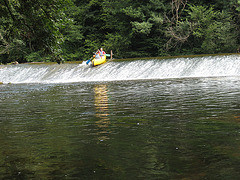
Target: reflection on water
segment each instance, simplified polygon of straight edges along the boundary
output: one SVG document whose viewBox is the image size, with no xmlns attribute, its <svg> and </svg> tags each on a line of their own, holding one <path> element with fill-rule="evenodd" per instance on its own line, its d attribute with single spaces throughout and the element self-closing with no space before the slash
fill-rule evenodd
<svg viewBox="0 0 240 180">
<path fill-rule="evenodd" d="M 240 123 L 239 119 L 240 113 L 240 83 L 239 78 L 191 78 L 186 79 L 147 81 L 108 82 L 69 84 L 38 84 L 4 85 L 0 87 L 0 179 L 165 179 L 240 179 Z"/>
<path fill-rule="evenodd" d="M 108 134 L 109 133 L 111 133 L 107 129 L 109 125 L 110 121 L 108 115 L 109 117 L 108 101 L 108 97 L 107 92 L 108 92 L 106 84 L 102 84 L 98 85 L 94 85 L 94 95 L 96 112 L 96 116 L 99 120 L 96 121 L 96 123 L 99 128 L 99 136 L 100 134 L 99 140 L 102 141 L 108 139 L 109 139 Z"/>
<path fill-rule="evenodd" d="M 234 116 L 234 118 L 238 121 L 240 121 L 240 116 Z"/>
</svg>

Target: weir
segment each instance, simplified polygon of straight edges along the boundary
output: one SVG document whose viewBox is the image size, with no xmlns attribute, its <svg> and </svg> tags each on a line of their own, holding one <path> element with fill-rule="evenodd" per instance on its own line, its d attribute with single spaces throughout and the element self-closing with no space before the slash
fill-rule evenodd
<svg viewBox="0 0 240 180">
<path fill-rule="evenodd" d="M 228 56 L 213 56 L 189 58 L 182 58 L 159 60 L 155 59 L 149 60 L 141 60 L 117 62 L 111 61 L 97 67 L 91 68 L 84 63 L 80 64 L 64 64 L 60 65 L 56 64 L 52 65 L 40 64 L 24 64 L 16 65 L 0 66 L 0 82 L 7 83 L 69 83 L 76 82 L 99 81 L 120 81 L 127 80 L 162 79 L 179 78 L 202 77 L 224 77 L 233 76 L 240 77 L 240 56 L 236 55 L 230 55 Z"/>
</svg>

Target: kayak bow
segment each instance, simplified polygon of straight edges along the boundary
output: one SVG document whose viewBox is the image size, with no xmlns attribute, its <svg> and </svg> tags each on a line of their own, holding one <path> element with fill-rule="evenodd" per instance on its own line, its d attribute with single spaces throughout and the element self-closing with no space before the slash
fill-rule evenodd
<svg viewBox="0 0 240 180">
<path fill-rule="evenodd" d="M 94 58 L 92 61 L 93 68 L 94 66 L 98 66 L 98 65 L 106 63 L 106 55 L 103 56 L 99 57 L 101 58 Z"/>
</svg>

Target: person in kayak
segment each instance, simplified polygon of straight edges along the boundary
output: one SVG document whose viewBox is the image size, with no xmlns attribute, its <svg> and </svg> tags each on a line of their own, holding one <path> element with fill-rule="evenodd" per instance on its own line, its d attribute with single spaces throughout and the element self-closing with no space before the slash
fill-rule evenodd
<svg viewBox="0 0 240 180">
<path fill-rule="evenodd" d="M 100 56 L 104 56 L 106 54 L 104 50 L 103 52 L 103 48 L 100 48 Z"/>
<path fill-rule="evenodd" d="M 99 59 L 101 54 L 99 48 L 98 50 L 95 54 L 95 58 L 98 59 Z"/>
</svg>

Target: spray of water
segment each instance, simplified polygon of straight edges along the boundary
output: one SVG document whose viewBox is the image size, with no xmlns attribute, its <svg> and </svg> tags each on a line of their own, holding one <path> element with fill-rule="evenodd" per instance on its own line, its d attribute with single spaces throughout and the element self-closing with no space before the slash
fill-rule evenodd
<svg viewBox="0 0 240 180">
<path fill-rule="evenodd" d="M 44 65 L 46 64 L 24 64 L 18 65 L 0 66 L 0 82 L 7 83 L 69 83 L 73 82 L 96 81 L 140 80 L 141 79 L 159 79 L 178 78 L 201 77 L 212 77 L 233 76 L 240 77 L 240 57 L 236 55 L 230 56 L 222 56 L 190 58 L 183 58 L 160 60 L 139 60 L 127 62 L 117 62 L 111 61 L 97 67 L 92 68 L 86 65 L 86 61 L 81 64 Z"/>
</svg>

